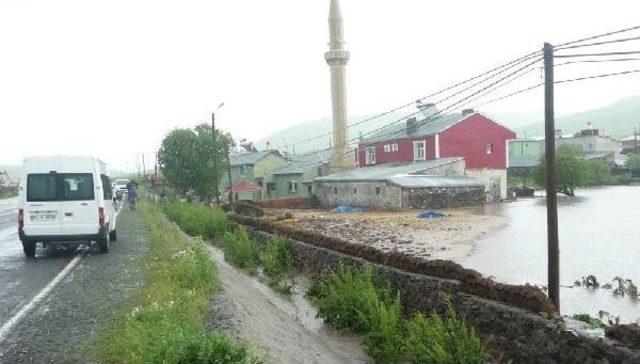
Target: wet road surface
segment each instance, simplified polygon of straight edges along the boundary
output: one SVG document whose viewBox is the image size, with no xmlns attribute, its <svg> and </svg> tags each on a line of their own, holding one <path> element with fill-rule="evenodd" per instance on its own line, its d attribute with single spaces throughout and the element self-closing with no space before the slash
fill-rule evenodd
<svg viewBox="0 0 640 364">
<path fill-rule="evenodd" d="M 11 318 L 58 274 L 75 256 L 77 252 L 73 251 L 37 248 L 36 259 L 29 259 L 25 258 L 18 235 L 17 222 L 17 198 L 0 200 L 0 326 Z"/>
</svg>

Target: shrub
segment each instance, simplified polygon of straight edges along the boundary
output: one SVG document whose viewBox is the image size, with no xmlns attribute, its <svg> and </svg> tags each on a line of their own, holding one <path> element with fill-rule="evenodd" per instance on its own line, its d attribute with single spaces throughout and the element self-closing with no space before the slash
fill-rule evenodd
<svg viewBox="0 0 640 364">
<path fill-rule="evenodd" d="M 435 312 L 427 318 L 421 314 L 416 314 L 406 325 L 406 344 L 407 356 L 412 363 L 485 363 L 484 349 L 474 329 L 469 327 L 463 319 L 459 319 L 450 300 L 446 300 L 447 307 L 446 320 L 444 321 Z"/>
<path fill-rule="evenodd" d="M 364 336 L 364 343 L 368 349 L 370 355 L 379 362 L 390 363 L 394 363 L 398 361 L 402 358 L 404 352 L 404 348 L 402 328 L 403 323 L 401 315 L 401 305 L 399 293 L 394 297 L 389 297 L 382 299 L 369 300 L 367 301 L 375 306 L 364 309 L 361 313 L 361 319 L 366 329 Z M 369 315 L 363 314 L 368 311 Z"/>
<path fill-rule="evenodd" d="M 584 313 L 580 314 L 575 314 L 571 317 L 576 320 L 581 321 L 589 325 L 589 327 L 593 329 L 600 328 L 605 328 L 606 324 L 601 320 L 599 318 L 593 317 L 588 314 Z"/>
<path fill-rule="evenodd" d="M 290 245 L 287 239 L 281 236 L 277 236 L 270 239 L 265 249 L 262 254 L 262 263 L 264 268 L 264 272 L 268 277 L 279 278 L 292 275 L 295 269 L 293 255 Z"/>
<path fill-rule="evenodd" d="M 255 274 L 257 270 L 257 262 L 258 252 L 256 247 L 249 237 L 247 231 L 243 228 L 239 227 L 234 230 L 225 232 L 221 240 L 221 244 L 224 251 L 225 260 L 238 268 L 247 269 L 250 273 Z"/>
<path fill-rule="evenodd" d="M 166 215 L 184 231 L 188 234 L 194 236 L 201 236 L 205 238 L 212 238 L 219 237 L 231 228 L 231 224 L 223 211 L 217 206 L 209 207 L 195 203 L 190 203 L 177 201 L 164 204 L 163 209 Z"/>
</svg>

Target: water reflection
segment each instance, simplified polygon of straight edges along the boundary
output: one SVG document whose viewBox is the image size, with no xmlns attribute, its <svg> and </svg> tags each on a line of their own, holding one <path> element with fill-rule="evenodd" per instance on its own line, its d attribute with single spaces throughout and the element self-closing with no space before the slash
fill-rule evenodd
<svg viewBox="0 0 640 364">
<path fill-rule="evenodd" d="M 582 277 L 593 273 L 601 283 L 611 282 L 617 276 L 633 280 L 636 285 L 640 284 L 640 187 L 620 186 L 579 190 L 576 198 L 559 197 L 560 273 L 561 285 L 570 286 Z M 460 261 L 463 265 L 476 269 L 501 281 L 520 284 L 528 283 L 545 286 L 547 277 L 546 207 L 544 198 L 532 198 L 506 204 L 485 206 L 479 213 L 502 215 L 508 219 L 508 226 L 477 242 L 474 253 Z M 640 319 L 640 303 L 627 297 L 614 297 L 609 289 L 593 293 L 583 288 L 561 288 L 561 306 L 564 314 L 583 312 L 595 314 L 602 309 L 621 316 L 626 321 Z"/>
</svg>

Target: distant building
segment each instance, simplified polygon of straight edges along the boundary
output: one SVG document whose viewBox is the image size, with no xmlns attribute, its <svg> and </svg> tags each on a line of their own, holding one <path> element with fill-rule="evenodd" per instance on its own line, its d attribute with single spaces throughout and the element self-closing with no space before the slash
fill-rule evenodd
<svg viewBox="0 0 640 364">
<path fill-rule="evenodd" d="M 292 155 L 288 164 L 283 168 L 273 172 L 273 184 L 267 184 L 267 194 L 270 199 L 304 197 L 311 197 L 313 193 L 312 187 L 314 178 L 328 174 L 331 155 L 331 150 L 321 150 L 298 155 Z"/>
<path fill-rule="evenodd" d="M 360 142 L 357 156 L 360 168 L 393 162 L 406 163 L 452 157 L 463 157 L 466 162 L 467 174 L 485 183 L 486 190 L 492 200 L 506 199 L 507 191 L 508 141 L 516 138 L 516 133 L 489 118 L 471 109 L 464 110 L 462 114 L 439 116 L 435 104 L 419 104 L 424 119 L 409 118 L 405 124 L 386 128 L 376 135 Z"/>
<path fill-rule="evenodd" d="M 640 152 L 640 136 L 634 135 L 622 139 L 621 144 L 623 153 Z"/>
<path fill-rule="evenodd" d="M 544 150 L 545 144 L 543 139 L 516 139 L 510 141 L 508 150 L 509 156 L 509 170 L 512 171 L 522 172 L 526 174 L 540 163 L 541 158 L 544 156 Z"/>
<path fill-rule="evenodd" d="M 239 200 L 247 200 L 258 201 L 266 198 L 266 187 L 272 182 L 273 172 L 286 166 L 289 162 L 278 152 L 273 150 L 255 152 L 230 155 L 231 174 L 233 183 L 232 190 L 234 194 L 234 199 Z M 229 182 L 226 172 L 221 179 L 221 184 L 224 198 L 229 190 Z"/>
<path fill-rule="evenodd" d="M 484 183 L 476 179 L 464 175 L 465 169 L 465 162 L 463 157 L 434 159 L 402 164 L 390 163 L 357 169 L 315 178 L 314 183 L 314 193 L 324 205 L 332 206 L 345 205 L 351 205 L 364 207 L 397 209 L 410 208 L 422 209 L 451 207 L 475 205 L 484 203 L 486 199 Z"/>
</svg>

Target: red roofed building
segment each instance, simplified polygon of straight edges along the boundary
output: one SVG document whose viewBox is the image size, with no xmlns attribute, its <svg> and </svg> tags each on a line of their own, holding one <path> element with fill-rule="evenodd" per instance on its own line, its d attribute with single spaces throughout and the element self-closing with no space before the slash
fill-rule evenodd
<svg viewBox="0 0 640 364">
<path fill-rule="evenodd" d="M 364 167 L 392 162 L 406 163 L 452 157 L 464 157 L 466 165 L 466 174 L 485 183 L 490 200 L 498 200 L 507 196 L 508 141 L 517 137 L 514 132 L 491 119 L 470 109 L 465 110 L 460 114 L 456 114 L 440 116 L 434 104 L 424 104 L 419 106 L 423 113 L 423 119 L 410 118 L 404 124 L 391 126 L 359 143 L 357 158 L 360 167 Z"/>
</svg>

